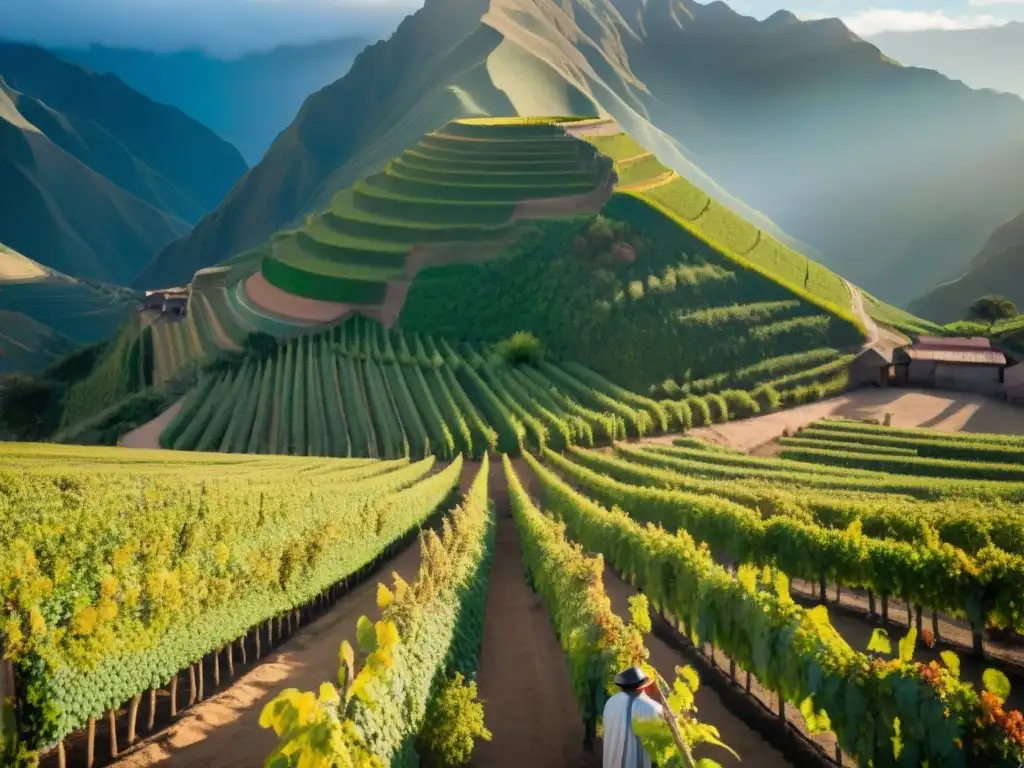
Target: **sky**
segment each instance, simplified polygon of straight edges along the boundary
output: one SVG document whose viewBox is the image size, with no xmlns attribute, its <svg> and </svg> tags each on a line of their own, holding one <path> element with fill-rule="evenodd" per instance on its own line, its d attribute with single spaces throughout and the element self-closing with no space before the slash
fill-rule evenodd
<svg viewBox="0 0 1024 768">
<path fill-rule="evenodd" d="M 0 35 L 52 46 L 77 46 L 91 43 L 165 51 L 198 47 L 225 58 L 283 45 L 350 36 L 386 37 L 403 17 L 421 5 L 423 0 L 0 0 Z M 737 11 L 763 19 L 782 7 L 805 19 L 838 16 L 860 35 L 869 36 L 883 31 L 933 29 L 965 29 L 999 25 L 1011 20 L 1024 20 L 1024 0 L 799 0 L 727 0 Z"/>
<path fill-rule="evenodd" d="M 1024 0 L 881 0 L 874 2 L 867 0 L 788 0 L 790 4 L 786 5 L 787 0 L 733 0 L 732 6 L 739 11 L 762 19 L 783 6 L 803 19 L 839 17 L 855 32 L 863 37 L 883 32 L 934 29 L 958 30 L 997 26 L 1012 21 L 1024 21 Z"/>
</svg>

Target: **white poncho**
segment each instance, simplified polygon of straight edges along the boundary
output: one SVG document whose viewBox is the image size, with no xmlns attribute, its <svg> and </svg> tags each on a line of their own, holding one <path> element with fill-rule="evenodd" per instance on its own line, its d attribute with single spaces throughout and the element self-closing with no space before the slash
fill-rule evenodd
<svg viewBox="0 0 1024 768">
<path fill-rule="evenodd" d="M 652 768 L 652 762 L 634 733 L 631 724 L 638 722 L 662 719 L 662 706 L 644 694 L 632 694 L 620 692 L 609 699 L 604 707 L 603 718 L 604 727 L 603 744 L 603 768 Z"/>
</svg>

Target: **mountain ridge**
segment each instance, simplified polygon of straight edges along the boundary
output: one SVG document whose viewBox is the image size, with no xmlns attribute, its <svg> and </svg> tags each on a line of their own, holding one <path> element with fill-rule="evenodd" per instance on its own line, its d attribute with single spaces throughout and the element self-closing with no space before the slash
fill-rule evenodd
<svg viewBox="0 0 1024 768">
<path fill-rule="evenodd" d="M 134 92 L 114 77 L 96 76 L 37 47 L 0 43 L 0 172 L 5 180 L 0 189 L 0 241 L 38 262 L 72 276 L 125 284 L 161 248 L 186 233 L 193 221 L 210 209 L 246 169 L 238 152 L 177 109 L 160 105 Z"/>
<path fill-rule="evenodd" d="M 372 41 L 369 37 L 341 37 L 304 45 L 287 45 L 228 59 L 217 58 L 197 49 L 163 53 L 98 45 L 81 48 L 54 48 L 53 52 L 94 72 L 114 74 L 130 87 L 156 101 L 175 106 L 235 146 L 249 164 L 257 163 L 275 138 L 293 119 L 305 98 L 345 74 L 359 51 Z"/>
<path fill-rule="evenodd" d="M 557 4 L 548 0 L 475 0 L 467 6 L 431 0 L 387 39 L 365 49 L 347 75 L 306 100 L 296 119 L 215 214 L 200 222 L 188 238 L 170 246 L 137 277 L 137 287 L 181 280 L 196 270 L 257 245 L 327 201 L 332 193 L 380 168 L 405 145 L 454 118 L 481 115 L 607 114 L 674 169 L 740 214 L 805 251 L 886 301 L 904 301 L 962 270 L 967 256 L 999 222 L 1024 207 L 1024 178 L 1010 170 L 1024 160 L 1024 101 L 969 89 L 939 74 L 903 68 L 834 19 L 795 23 L 785 16 L 762 22 L 736 13 L 723 4 L 704 5 L 673 0 Z"/>
</svg>

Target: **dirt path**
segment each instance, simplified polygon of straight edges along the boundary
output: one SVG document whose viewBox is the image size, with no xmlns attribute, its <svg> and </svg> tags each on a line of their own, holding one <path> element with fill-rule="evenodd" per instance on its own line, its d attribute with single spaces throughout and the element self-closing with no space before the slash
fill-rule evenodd
<svg viewBox="0 0 1024 768">
<path fill-rule="evenodd" d="M 924 427 L 947 432 L 978 432 L 1008 434 L 1024 434 L 1024 409 L 984 396 L 969 393 L 899 388 L 873 389 L 859 390 L 831 399 L 740 421 L 694 429 L 689 434 L 748 452 L 782 435 L 785 430 L 792 432 L 814 421 L 829 417 L 842 417 L 856 419 L 883 419 L 886 413 L 891 413 L 893 427 Z M 648 439 L 644 442 L 671 444 L 675 435 L 664 435 Z"/>
<path fill-rule="evenodd" d="M 127 433 L 119 440 L 118 445 L 127 448 L 160 449 L 159 437 L 162 432 L 178 414 L 182 407 L 183 399 L 180 399 L 157 417 L 143 425 Z"/>
<path fill-rule="evenodd" d="M 623 185 L 618 188 L 632 192 L 640 192 L 645 191 L 665 185 L 674 179 L 678 175 L 673 171 L 667 171 L 654 178 L 641 182 L 630 185 Z"/>
<path fill-rule="evenodd" d="M 483 645 L 478 676 L 480 698 L 485 701 L 485 723 L 493 734 L 493 739 L 478 746 L 472 765 L 484 768 L 598 768 L 600 764 L 599 744 L 591 755 L 582 749 L 583 725 L 572 695 L 568 666 L 554 633 L 543 601 L 525 584 L 520 544 L 508 508 L 507 486 L 500 462 L 492 461 L 489 484 L 498 512 L 498 524 L 485 617 Z"/>
<path fill-rule="evenodd" d="M 160 764 L 164 768 L 199 766 L 206 768 L 254 768 L 261 765 L 277 743 L 273 732 L 260 727 L 258 721 L 263 707 L 286 687 L 315 692 L 321 683 L 334 679 L 338 665 L 338 649 L 343 640 L 355 641 L 356 622 L 361 615 L 377 616 L 376 591 L 378 583 L 396 572 L 409 582 L 415 578 L 419 564 L 419 545 L 414 542 L 373 577 L 369 578 L 314 622 L 301 629 L 281 648 L 238 680 L 234 685 L 187 711 L 171 728 L 142 744 L 113 764 L 122 768 Z"/>
<path fill-rule="evenodd" d="M 862 346 L 862 351 L 874 347 L 887 351 L 891 351 L 909 342 L 907 338 L 890 328 L 878 325 L 865 309 L 863 295 L 859 289 L 850 282 L 843 279 L 851 295 L 852 305 L 852 311 L 857 318 L 861 320 L 868 332 L 868 338 Z"/>
</svg>

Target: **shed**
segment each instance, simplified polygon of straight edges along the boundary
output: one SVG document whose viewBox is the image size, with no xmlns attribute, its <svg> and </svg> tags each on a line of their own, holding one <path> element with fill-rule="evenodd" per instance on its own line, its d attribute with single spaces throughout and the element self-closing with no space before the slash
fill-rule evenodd
<svg viewBox="0 0 1024 768">
<path fill-rule="evenodd" d="M 849 367 L 850 384 L 851 388 L 868 385 L 880 387 L 884 387 L 888 384 L 892 359 L 892 350 L 876 347 L 869 347 L 858 354 Z"/>
<path fill-rule="evenodd" d="M 1002 384 L 1002 372 L 1007 364 L 1007 358 L 1002 350 L 992 347 L 990 341 L 984 337 L 966 338 L 951 338 L 921 337 L 915 343 L 897 350 L 894 356 L 894 377 L 897 382 L 914 386 L 933 387 L 995 395 L 1000 392 Z"/>
</svg>

